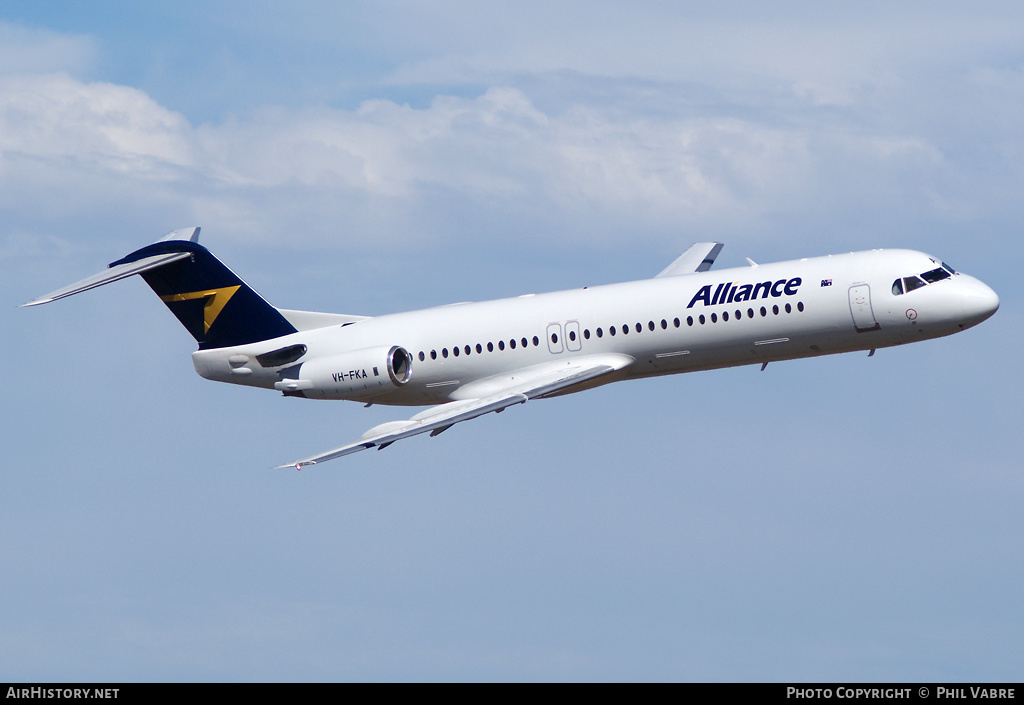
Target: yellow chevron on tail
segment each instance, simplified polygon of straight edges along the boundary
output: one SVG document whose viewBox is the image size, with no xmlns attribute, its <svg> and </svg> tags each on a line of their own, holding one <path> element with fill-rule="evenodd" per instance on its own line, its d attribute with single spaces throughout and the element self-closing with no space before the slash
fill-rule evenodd
<svg viewBox="0 0 1024 705">
<path fill-rule="evenodd" d="M 166 303 L 191 300 L 208 297 L 204 305 L 204 332 L 208 332 L 224 307 L 235 293 L 240 289 L 240 285 L 236 285 L 217 289 L 173 294 L 159 297 Z"/>
</svg>

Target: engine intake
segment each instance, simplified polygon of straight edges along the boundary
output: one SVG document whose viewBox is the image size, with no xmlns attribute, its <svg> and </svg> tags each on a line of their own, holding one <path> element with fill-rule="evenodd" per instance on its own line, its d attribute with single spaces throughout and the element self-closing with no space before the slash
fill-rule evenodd
<svg viewBox="0 0 1024 705">
<path fill-rule="evenodd" d="M 374 397 L 405 385 L 412 376 L 412 356 L 401 346 L 362 349 L 328 357 L 313 358 L 294 368 L 282 372 L 282 379 L 274 386 L 288 395 L 298 395 L 316 399 L 345 399 L 356 400 Z"/>
</svg>

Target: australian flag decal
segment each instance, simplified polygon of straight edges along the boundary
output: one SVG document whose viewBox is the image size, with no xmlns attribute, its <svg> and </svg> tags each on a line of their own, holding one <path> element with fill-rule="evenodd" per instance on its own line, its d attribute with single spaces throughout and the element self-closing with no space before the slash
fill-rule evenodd
<svg viewBox="0 0 1024 705">
<path fill-rule="evenodd" d="M 823 287 L 827 287 L 832 285 L 832 280 L 830 279 L 824 279 L 823 281 L 822 279 L 820 286 Z"/>
</svg>

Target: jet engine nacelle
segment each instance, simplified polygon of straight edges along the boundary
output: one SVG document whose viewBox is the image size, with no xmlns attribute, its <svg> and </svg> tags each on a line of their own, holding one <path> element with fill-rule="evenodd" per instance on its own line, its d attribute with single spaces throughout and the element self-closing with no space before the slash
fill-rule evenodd
<svg viewBox="0 0 1024 705">
<path fill-rule="evenodd" d="M 274 386 L 287 394 L 293 394 L 315 399 L 361 399 L 373 397 L 403 386 L 411 379 L 413 357 L 403 348 L 398 346 L 361 349 L 333 356 L 314 358 L 301 364 L 294 379 L 290 373 Z"/>
</svg>

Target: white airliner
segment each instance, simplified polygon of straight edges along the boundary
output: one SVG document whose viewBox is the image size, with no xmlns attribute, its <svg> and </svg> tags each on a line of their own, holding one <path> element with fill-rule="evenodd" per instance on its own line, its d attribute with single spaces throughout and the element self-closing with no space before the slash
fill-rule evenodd
<svg viewBox="0 0 1024 705">
<path fill-rule="evenodd" d="M 410 418 L 377 425 L 353 443 L 283 466 L 299 468 L 427 432 L 433 436 L 460 422 L 533 399 L 570 393 L 620 380 L 753 364 L 830 354 L 887 347 L 953 334 L 984 321 L 998 309 L 999 299 L 990 287 L 928 255 L 910 250 L 877 250 L 767 264 L 709 272 L 723 244 L 697 243 L 653 279 L 372 317 L 287 310 L 271 306 L 198 243 L 199 227 L 180 230 L 115 262 L 99 274 L 25 304 L 39 305 L 139 273 L 195 338 L 200 348 L 191 355 L 197 373 L 211 380 L 278 390 L 287 396 L 402 406 L 435 405 Z"/>
</svg>

